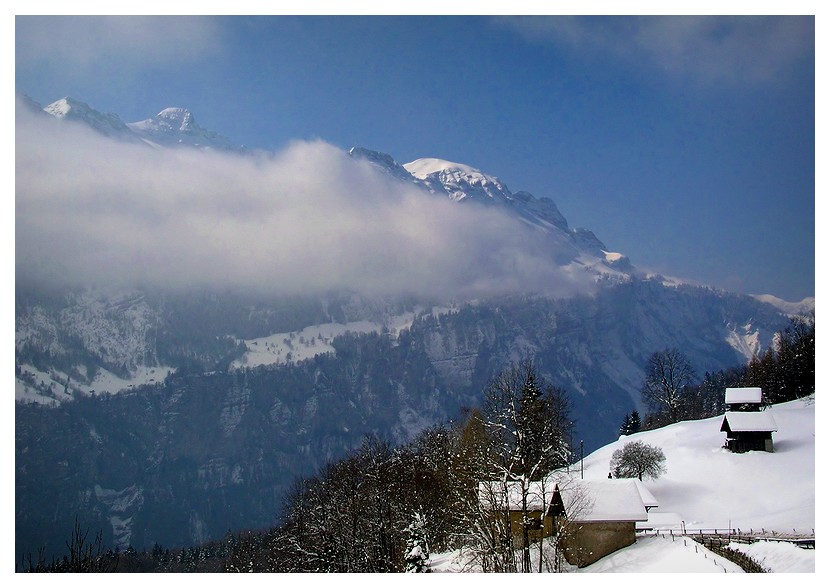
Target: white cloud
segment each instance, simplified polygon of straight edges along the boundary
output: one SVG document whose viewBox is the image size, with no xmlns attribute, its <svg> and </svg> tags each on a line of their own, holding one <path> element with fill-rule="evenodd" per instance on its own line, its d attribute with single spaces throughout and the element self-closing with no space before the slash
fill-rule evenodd
<svg viewBox="0 0 830 588">
<path fill-rule="evenodd" d="M 499 19 L 502 24 L 518 31 L 530 40 L 562 44 L 584 52 L 593 52 L 601 56 L 609 54 L 635 63 L 646 63 L 663 71 L 708 83 L 733 82 L 763 83 L 772 81 L 797 61 L 814 52 L 814 19 L 810 17 L 736 16 L 651 16 L 595 17 L 560 16 L 556 17 L 515 17 Z"/>
<path fill-rule="evenodd" d="M 57 284 L 86 284 L 118 286 L 151 285 L 172 288 L 203 286 L 246 288 L 277 294 L 315 293 L 343 287 L 369 294 L 411 293 L 434 296 L 478 296 L 519 291 L 538 291 L 565 294 L 584 288 L 589 276 L 560 269 L 550 260 L 571 253 L 566 243 L 543 243 L 522 224 L 491 209 L 458 205 L 393 181 L 367 163 L 355 161 L 339 149 L 322 142 L 297 142 L 281 153 L 257 158 L 192 150 L 162 150 L 113 142 L 73 123 L 36 115 L 18 106 L 16 129 L 16 271 L 18 281 Z"/>
<path fill-rule="evenodd" d="M 17 16 L 15 22 L 16 61 L 19 65 L 32 62 L 46 62 L 71 68 L 92 70 L 101 64 L 114 62 L 124 66 L 188 62 L 217 52 L 222 35 L 220 25 L 214 18 L 199 16 Z"/>
</svg>

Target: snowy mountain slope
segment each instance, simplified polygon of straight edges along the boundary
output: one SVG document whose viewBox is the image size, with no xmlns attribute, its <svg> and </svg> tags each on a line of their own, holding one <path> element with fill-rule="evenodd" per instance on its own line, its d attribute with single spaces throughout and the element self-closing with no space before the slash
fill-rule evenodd
<svg viewBox="0 0 830 588">
<path fill-rule="evenodd" d="M 454 202 L 492 207 L 496 208 L 537 231 L 540 249 L 550 251 L 551 261 L 560 267 L 570 267 L 574 272 L 587 271 L 596 276 L 622 282 L 639 273 L 626 256 L 610 251 L 590 230 L 582 228 L 569 228 L 566 220 L 550 198 L 537 198 L 525 190 L 513 193 L 502 181 L 471 166 L 435 158 L 424 158 L 402 165 L 398 164 L 390 155 L 354 146 L 348 153 L 354 159 L 368 162 L 388 175 L 409 185 L 413 185 L 433 195 L 443 196 Z"/>
<path fill-rule="evenodd" d="M 797 315 L 806 316 L 815 313 L 815 297 L 808 297 L 799 302 L 789 302 L 771 295 L 755 295 L 754 297 L 759 300 L 775 307 L 787 314 L 793 316 Z"/>
<path fill-rule="evenodd" d="M 723 367 L 729 356 L 711 351 L 725 342 L 745 359 L 762 350 L 780 323 L 768 313 L 745 315 L 742 303 L 738 314 L 720 308 L 726 301 L 713 300 L 711 305 L 677 291 L 676 299 L 665 302 L 650 294 L 629 303 L 630 310 L 639 314 L 623 324 L 643 325 L 636 343 L 627 342 L 628 335 L 601 320 L 610 313 L 603 309 L 583 308 L 575 311 L 580 336 L 595 340 L 589 343 L 568 339 L 555 324 L 544 325 L 540 333 L 518 333 L 504 345 L 513 345 L 504 357 L 517 358 L 517 353 L 537 352 L 551 346 L 552 337 L 573 349 L 573 356 L 563 360 L 556 374 L 584 395 L 596 382 L 585 382 L 585 372 L 600 370 L 635 397 L 644 353 L 672 344 L 689 342 L 703 369 Z M 433 158 L 420 159 L 401 166 L 388 154 L 355 147 L 348 152 L 355 161 L 366 162 L 403 184 L 422 190 L 423 194 L 460 202 L 460 206 L 494 206 L 533 228 L 534 248 L 544 254 L 544 262 L 577 277 L 580 285 L 590 287 L 599 282 L 603 288 L 640 281 L 644 278 L 624 255 L 610 251 L 590 230 L 571 228 L 552 200 L 521 192 L 512 193 L 502 181 L 469 165 Z M 78 360 L 72 365 L 47 365 L 57 357 L 68 358 L 67 346 L 100 360 L 100 367 L 125 381 L 132 380 L 130 372 L 160 366 L 151 345 L 142 339 L 134 314 L 121 313 L 116 294 L 110 304 L 112 310 L 105 313 L 90 300 L 68 300 L 52 314 L 41 307 L 22 305 L 17 313 L 16 348 L 33 351 L 42 357 L 37 372 L 49 376 L 51 367 L 57 369 L 56 385 L 76 367 L 82 373 L 72 381 L 90 385 L 94 374 L 85 379 Z M 44 112 L 82 122 L 109 136 L 139 137 L 156 145 L 233 148 L 229 140 L 196 124 L 193 114 L 182 108 L 167 108 L 151 119 L 125 125 L 114 115 L 103 115 L 83 103 L 67 98 L 50 105 Z M 474 333 L 463 342 L 441 333 L 428 344 L 436 369 L 454 377 L 461 375 L 468 386 L 481 350 L 473 344 L 492 343 Z M 243 336 L 230 323 L 212 335 L 262 344 L 276 353 L 285 331 L 280 329 Z M 143 309 L 141 316 L 148 325 L 158 325 L 160 309 Z M 295 331 L 329 323 L 318 316 L 291 327 Z M 176 342 L 183 355 L 205 356 L 189 348 L 189 342 Z M 252 360 L 255 364 L 277 361 L 275 353 Z M 312 353 L 311 346 L 305 346 L 297 358 L 329 350 L 323 347 Z M 597 327 L 613 335 L 598 337 L 585 331 Z M 348 320 L 376 322 L 375 317 L 353 316 Z M 29 358 L 23 358 L 21 365 L 33 365 Z M 593 363 L 592 358 L 602 356 L 606 361 Z M 25 397 L 32 391 L 24 387 Z"/>
<path fill-rule="evenodd" d="M 114 113 L 104 114 L 84 102 L 69 97 L 65 97 L 46 106 L 41 110 L 57 119 L 78 122 L 107 137 L 121 141 L 148 144 L 152 146 L 177 147 L 184 146 L 202 149 L 210 149 L 243 153 L 248 150 L 243 146 L 235 144 L 229 139 L 218 133 L 199 126 L 189 109 L 175 107 L 165 108 L 154 117 L 131 123 L 125 123 Z M 18 94 L 21 101 L 28 106 L 37 105 L 34 101 L 22 94 Z"/>
<path fill-rule="evenodd" d="M 151 307 L 140 292 L 124 292 L 116 295 L 88 291 L 80 293 L 68 293 L 63 304 L 58 307 L 28 303 L 25 296 L 18 296 L 15 339 L 16 352 L 40 364 L 41 369 L 24 361 L 16 375 L 16 399 L 49 403 L 69 399 L 73 390 L 89 394 L 92 390 L 113 393 L 133 386 L 162 380 L 173 368 L 160 366 L 156 350 L 156 338 L 160 320 L 158 309 Z"/>
<path fill-rule="evenodd" d="M 50 104 L 42 110 L 58 119 L 78 122 L 86 125 L 102 135 L 119 140 L 131 142 L 139 142 L 140 140 L 117 115 L 112 113 L 104 114 L 96 110 L 85 103 L 69 97 L 65 97 Z"/>
<path fill-rule="evenodd" d="M 658 479 L 643 482 L 661 504 L 650 512 L 650 519 L 658 521 L 656 527 L 674 532 L 721 529 L 732 529 L 741 531 L 814 534 L 816 525 L 815 504 L 815 396 L 772 406 L 767 409 L 775 418 L 779 430 L 773 434 L 775 453 L 753 452 L 734 454 L 721 448 L 726 434 L 719 432 L 722 417 L 683 422 L 656 430 L 625 436 L 586 457 L 584 461 L 584 479 L 601 479 L 607 476 L 608 464 L 614 451 L 628 442 L 639 440 L 662 449 L 666 457 L 667 472 Z M 579 571 L 583 573 L 632 572 L 673 572 L 724 571 L 715 568 L 717 562 L 728 572 L 730 563 L 709 552 L 703 560 L 700 556 L 705 550 L 689 541 L 661 536 L 639 536 L 637 542 Z M 805 550 L 788 543 L 760 541 L 750 544 L 731 542 L 729 547 L 747 554 L 771 572 L 815 572 L 815 550 Z M 661 526 L 659 520 L 669 521 Z"/>
</svg>

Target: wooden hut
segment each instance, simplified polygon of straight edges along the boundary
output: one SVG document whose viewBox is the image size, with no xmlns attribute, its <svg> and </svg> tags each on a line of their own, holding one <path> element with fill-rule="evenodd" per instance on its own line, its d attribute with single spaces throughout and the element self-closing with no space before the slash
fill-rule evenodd
<svg viewBox="0 0 830 588">
<path fill-rule="evenodd" d="M 777 426 L 773 417 L 769 412 L 726 412 L 720 430 L 726 432 L 727 438 L 725 446 L 731 451 L 738 453 L 749 451 L 762 451 L 773 452 L 773 444 L 772 433 L 777 431 Z"/>
</svg>

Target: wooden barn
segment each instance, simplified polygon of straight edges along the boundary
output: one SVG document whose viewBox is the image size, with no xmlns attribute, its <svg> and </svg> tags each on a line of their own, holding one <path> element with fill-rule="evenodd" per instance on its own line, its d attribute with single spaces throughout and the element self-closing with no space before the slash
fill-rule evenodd
<svg viewBox="0 0 830 588">
<path fill-rule="evenodd" d="M 749 451 L 762 451 L 773 452 L 773 444 L 772 433 L 777 431 L 777 426 L 773 417 L 769 412 L 726 412 L 720 430 L 726 433 L 727 438 L 725 446 L 731 451 L 738 453 Z"/>
<path fill-rule="evenodd" d="M 549 513 L 554 516 L 554 531 L 560 534 L 560 542 L 565 558 L 570 564 L 582 567 L 589 565 L 617 550 L 632 544 L 636 541 L 636 523 L 649 520 L 644 498 L 649 504 L 648 509 L 657 506 L 657 502 L 638 479 L 606 479 L 605 480 L 577 481 L 566 486 L 555 486 Z"/>
<path fill-rule="evenodd" d="M 758 387 L 745 387 L 741 388 L 726 388 L 725 395 L 726 412 L 720 430 L 727 433 L 725 447 L 731 451 L 738 453 L 749 451 L 773 451 L 772 433 L 778 430 L 774 419 L 771 414 L 762 411 L 762 389 Z"/>
</svg>

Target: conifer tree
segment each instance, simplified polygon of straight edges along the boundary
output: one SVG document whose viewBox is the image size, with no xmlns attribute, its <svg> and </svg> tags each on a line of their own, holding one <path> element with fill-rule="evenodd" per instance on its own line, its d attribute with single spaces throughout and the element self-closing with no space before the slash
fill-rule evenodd
<svg viewBox="0 0 830 588">
<path fill-rule="evenodd" d="M 629 434 L 633 434 L 639 432 L 641 428 L 641 421 L 639 413 L 636 409 L 631 412 L 629 427 Z"/>
<path fill-rule="evenodd" d="M 626 436 L 631 434 L 631 415 L 628 413 L 626 413 L 622 424 L 619 429 L 620 435 Z"/>
<path fill-rule="evenodd" d="M 432 571 L 429 566 L 430 556 L 429 546 L 426 535 L 424 518 L 419 512 L 413 513 L 413 519 L 406 530 L 407 537 L 406 546 L 406 552 L 404 558 L 406 565 L 406 573 L 427 573 Z"/>
</svg>

